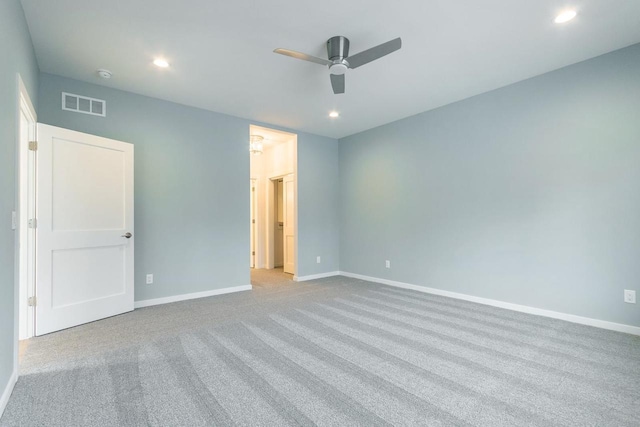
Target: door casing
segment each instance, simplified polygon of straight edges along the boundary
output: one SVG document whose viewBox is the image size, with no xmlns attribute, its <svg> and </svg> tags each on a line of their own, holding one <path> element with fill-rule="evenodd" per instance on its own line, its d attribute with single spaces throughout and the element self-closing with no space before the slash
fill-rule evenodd
<svg viewBox="0 0 640 427">
<path fill-rule="evenodd" d="M 27 339 L 35 336 L 35 308 L 28 304 L 29 298 L 35 296 L 35 230 L 28 228 L 28 219 L 36 217 L 36 163 L 37 152 L 29 149 L 29 142 L 37 140 L 36 133 L 37 115 L 23 81 L 18 74 L 17 79 L 17 127 L 19 131 L 17 140 L 16 197 L 17 210 L 15 214 L 16 222 L 16 265 L 15 269 L 16 287 L 16 341 Z"/>
<path fill-rule="evenodd" d="M 284 229 L 283 244 L 284 258 L 284 272 L 294 275 L 296 274 L 296 250 L 297 244 L 296 237 L 296 206 L 297 204 L 295 186 L 295 178 L 294 174 L 289 174 L 283 178 L 283 207 Z"/>
</svg>

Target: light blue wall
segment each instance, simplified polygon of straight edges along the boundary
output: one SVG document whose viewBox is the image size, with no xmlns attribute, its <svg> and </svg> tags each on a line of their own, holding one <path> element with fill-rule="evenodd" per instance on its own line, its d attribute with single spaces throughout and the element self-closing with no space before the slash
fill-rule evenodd
<svg viewBox="0 0 640 427">
<path fill-rule="evenodd" d="M 249 163 L 248 142 L 250 121 L 43 73 L 40 78 L 40 122 L 133 143 L 135 147 L 135 216 L 136 260 L 135 299 L 142 300 L 249 284 Z M 337 141 L 301 133 L 298 137 L 299 167 L 299 276 L 317 272 L 314 254 L 339 248 L 337 212 L 327 221 L 318 219 L 317 207 L 332 205 L 334 212 L 338 191 L 337 186 L 317 186 L 312 179 L 323 170 L 337 170 Z M 64 91 L 107 100 L 107 118 L 69 112 L 61 110 L 61 95 Z M 330 262 L 321 264 L 323 271 L 337 270 L 338 260 L 329 258 Z M 329 225 L 324 235 L 318 237 L 315 225 Z M 145 285 L 145 273 L 154 273 L 154 285 Z"/>
<path fill-rule="evenodd" d="M 37 109 L 38 67 L 21 5 L 18 0 L 1 0 L 0 5 L 0 67 L 0 278 L 0 394 L 4 391 L 13 370 L 14 340 L 14 302 L 15 292 L 14 275 L 15 249 L 14 232 L 11 228 L 11 212 L 16 209 L 16 166 L 17 114 L 17 72 L 21 75 L 33 103 Z"/>
<path fill-rule="evenodd" d="M 299 202 L 298 206 L 299 226 L 299 235 L 303 238 L 299 240 L 299 268 L 298 275 L 301 276 L 339 271 L 339 213 L 338 209 L 339 191 L 339 175 L 338 142 L 332 139 L 308 134 L 298 134 L 298 174 Z M 321 256 L 321 263 L 317 265 L 316 256 Z"/>
<path fill-rule="evenodd" d="M 640 306 L 623 303 L 623 289 L 636 289 L 640 294 L 640 44 L 628 48 L 340 140 L 340 269 L 350 272 L 621 323 L 640 326 Z M 391 260 L 391 270 L 384 267 L 386 259 Z"/>
</svg>

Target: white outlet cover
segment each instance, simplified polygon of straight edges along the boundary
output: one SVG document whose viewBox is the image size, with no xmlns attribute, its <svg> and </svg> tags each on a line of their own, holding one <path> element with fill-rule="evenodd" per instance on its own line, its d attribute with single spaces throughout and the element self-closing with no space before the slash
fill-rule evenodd
<svg viewBox="0 0 640 427">
<path fill-rule="evenodd" d="M 153 282 L 153 274 L 147 274 L 146 277 L 146 284 L 152 284 Z"/>
<path fill-rule="evenodd" d="M 624 293 L 624 299 L 625 303 L 629 303 L 634 304 L 636 303 L 636 294 L 635 290 L 625 290 Z"/>
<path fill-rule="evenodd" d="M 386 260 L 385 263 L 386 268 L 391 268 L 391 265 L 390 260 Z"/>
<path fill-rule="evenodd" d="M 317 263 L 321 263 L 321 256 L 317 256 Z"/>
</svg>

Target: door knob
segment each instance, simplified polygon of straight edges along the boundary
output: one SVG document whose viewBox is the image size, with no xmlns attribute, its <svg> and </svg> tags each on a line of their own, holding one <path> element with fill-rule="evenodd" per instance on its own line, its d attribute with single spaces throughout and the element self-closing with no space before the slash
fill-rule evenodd
<svg viewBox="0 0 640 427">
<path fill-rule="evenodd" d="M 127 232 L 127 233 L 121 236 L 122 237 L 124 237 L 128 239 L 132 237 L 132 234 L 129 232 Z"/>
</svg>

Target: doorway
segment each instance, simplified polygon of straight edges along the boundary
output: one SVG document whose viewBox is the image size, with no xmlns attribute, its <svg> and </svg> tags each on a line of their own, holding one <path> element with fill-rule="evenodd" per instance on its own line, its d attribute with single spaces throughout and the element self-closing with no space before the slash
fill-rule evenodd
<svg viewBox="0 0 640 427">
<path fill-rule="evenodd" d="M 255 184 L 255 196 L 252 196 L 250 205 L 251 213 L 251 244 L 250 251 L 253 268 L 252 275 L 258 274 L 254 270 L 275 270 L 286 273 L 291 278 L 297 274 L 297 145 L 297 135 L 272 129 L 250 125 L 251 140 L 261 142 L 252 146 L 250 157 L 250 178 Z M 263 271 L 259 274 L 268 274 Z"/>
<path fill-rule="evenodd" d="M 284 267 L 284 213 L 283 180 L 282 178 L 271 181 L 274 188 L 275 197 L 274 200 L 274 221 L 272 225 L 274 232 L 274 268 L 280 268 Z"/>
</svg>

